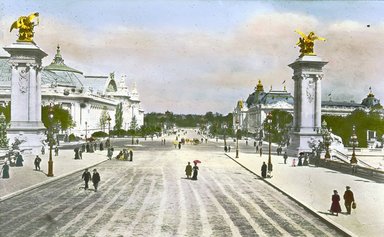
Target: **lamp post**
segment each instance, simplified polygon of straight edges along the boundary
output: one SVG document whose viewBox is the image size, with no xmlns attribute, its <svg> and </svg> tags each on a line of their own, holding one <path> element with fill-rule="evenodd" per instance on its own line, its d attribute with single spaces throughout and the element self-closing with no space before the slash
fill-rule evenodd
<svg viewBox="0 0 384 237">
<path fill-rule="evenodd" d="M 239 113 L 237 113 L 236 120 L 236 157 L 234 158 L 239 158 L 239 146 L 238 142 L 239 138 Z"/>
<path fill-rule="evenodd" d="M 53 115 L 53 108 L 52 104 L 50 104 L 49 109 L 48 118 L 49 116 L 49 121 L 48 136 L 49 152 L 48 170 L 48 174 L 47 175 L 48 177 L 52 177 L 54 176 L 53 171 L 53 164 L 52 155 L 53 137 L 52 131 Z"/>
<path fill-rule="evenodd" d="M 111 119 L 109 115 L 107 119 L 108 123 L 108 138 L 110 138 L 110 123 Z"/>
<path fill-rule="evenodd" d="M 269 132 L 268 140 L 269 142 L 269 146 L 268 163 L 268 170 L 269 174 L 271 171 L 272 173 L 273 167 L 271 160 L 271 146 L 272 126 L 271 128 L 272 124 L 272 115 L 270 112 L 267 116 L 267 121 Z"/>
<path fill-rule="evenodd" d="M 86 131 L 85 136 L 85 141 L 87 141 L 87 121 L 85 121 L 85 133 Z"/>
<path fill-rule="evenodd" d="M 357 160 L 355 152 L 355 148 L 358 144 L 358 141 L 355 128 L 355 125 L 353 125 L 353 130 L 352 135 L 350 139 L 350 145 L 352 145 L 353 150 L 352 157 L 350 161 L 350 162 L 352 165 L 356 165 L 357 164 Z"/>
<path fill-rule="evenodd" d="M 226 147 L 227 146 L 226 141 L 226 134 L 227 126 L 228 125 L 224 124 L 224 147 Z"/>
<path fill-rule="evenodd" d="M 332 139 L 331 134 L 332 129 L 328 130 L 327 128 L 327 124 L 325 120 L 322 123 L 321 134 L 323 138 L 323 142 L 325 146 L 326 151 L 325 156 L 325 160 L 329 160 L 331 158 L 329 150 L 329 147 L 331 144 Z"/>
</svg>

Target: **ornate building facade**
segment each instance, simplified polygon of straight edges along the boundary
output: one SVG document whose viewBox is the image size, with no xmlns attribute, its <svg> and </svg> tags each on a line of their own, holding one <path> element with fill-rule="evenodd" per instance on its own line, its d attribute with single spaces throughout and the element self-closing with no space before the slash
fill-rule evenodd
<svg viewBox="0 0 384 237">
<path fill-rule="evenodd" d="M 238 119 L 238 128 L 253 134 L 257 134 L 260 130 L 265 119 L 268 113 L 275 109 L 278 109 L 293 114 L 294 105 L 294 97 L 287 91 L 285 86 L 282 90 L 273 90 L 271 86 L 270 91 L 265 91 L 260 79 L 254 90 L 245 101 L 237 102 L 237 104 L 233 111 L 234 117 L 234 127 L 235 125 L 235 119 Z M 346 116 L 350 114 L 356 109 L 360 109 L 368 112 L 373 106 L 380 105 L 380 100 L 374 97 L 374 95 L 371 90 L 365 99 L 364 98 L 360 104 L 353 101 L 348 102 L 342 101 L 332 101 L 331 99 L 321 102 L 321 111 L 322 115 Z M 239 106 L 240 103 L 243 106 Z"/>
<path fill-rule="evenodd" d="M 127 76 L 121 76 L 120 80 L 115 79 L 115 75 L 113 72 L 108 76 L 86 76 L 83 72 L 65 65 L 59 45 L 57 51 L 50 65 L 43 67 L 41 78 L 41 102 L 43 106 L 50 105 L 59 105 L 70 113 L 74 122 L 74 128 L 64 132 L 68 134 L 73 133 L 78 136 L 85 136 L 86 131 L 89 135 L 93 132 L 103 130 L 107 132 L 108 126 L 113 129 L 115 122 L 115 114 L 117 105 L 122 103 L 123 119 L 122 129 L 126 130 L 131 128 L 132 122 L 138 127 L 144 124 L 144 111 L 141 106 L 139 95 L 134 82 L 130 89 L 126 84 Z M 0 59 L 0 103 L 4 106 L 8 104 L 11 100 L 11 68 L 9 64 L 9 57 L 3 55 Z M 110 124 L 106 124 L 102 119 L 103 116 L 111 117 Z"/>
</svg>

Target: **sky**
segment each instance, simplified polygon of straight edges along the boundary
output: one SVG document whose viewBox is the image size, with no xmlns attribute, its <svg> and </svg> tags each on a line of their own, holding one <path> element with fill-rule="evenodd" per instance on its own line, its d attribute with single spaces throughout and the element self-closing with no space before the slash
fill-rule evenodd
<svg viewBox="0 0 384 237">
<path fill-rule="evenodd" d="M 265 91 L 271 88 L 278 90 L 283 88 L 284 80 L 288 91 L 293 94 L 292 69 L 287 66 L 299 57 L 299 48 L 295 45 L 300 35 L 294 32 L 297 29 L 307 33 L 313 31 L 320 36 L 326 38 L 325 42 L 319 41 L 315 42 L 315 53 L 328 63 L 324 68 L 324 77 L 322 81 L 322 92 L 323 100 L 328 100 L 330 93 L 332 101 L 350 101 L 361 102 L 369 92 L 370 87 L 377 98 L 384 100 L 384 68 L 383 64 L 384 50 L 384 2 L 373 1 L 184 1 L 52 0 L 48 1 L 40 0 L 0 0 L 0 45 L 3 47 L 11 44 L 17 40 L 16 31 L 9 32 L 10 26 L 18 17 L 35 12 L 40 12 L 40 24 L 35 27 L 34 42 L 49 55 L 42 61 L 44 66 L 52 62 L 58 43 L 66 64 L 81 71 L 86 75 L 107 75 L 114 71 L 117 78 L 126 75 L 128 86 L 132 87 L 135 81 L 142 102 L 142 106 L 146 113 L 171 111 L 175 113 L 192 114 L 204 114 L 209 111 L 226 114 L 232 111 L 238 100 L 245 100 L 253 91 L 259 79 L 263 83 Z M 3 56 L 5 52 L 0 50 Z"/>
</svg>

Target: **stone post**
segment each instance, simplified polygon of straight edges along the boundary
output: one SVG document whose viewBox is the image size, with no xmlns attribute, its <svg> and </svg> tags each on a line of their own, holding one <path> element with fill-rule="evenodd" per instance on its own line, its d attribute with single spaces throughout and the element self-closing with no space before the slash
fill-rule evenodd
<svg viewBox="0 0 384 237">
<path fill-rule="evenodd" d="M 13 143 L 15 137 L 17 137 L 21 140 L 25 140 L 25 142 L 21 144 L 20 149 L 25 149 L 37 151 L 41 148 L 42 142 L 45 138 L 45 128 L 41 120 L 41 59 L 48 55 L 43 51 L 33 42 L 16 42 L 11 45 L 3 48 L 10 54 L 10 63 L 12 68 L 11 89 L 11 124 L 8 130 L 8 136 Z"/>
<path fill-rule="evenodd" d="M 297 157 L 300 152 L 310 152 L 312 151 L 308 144 L 311 138 L 321 137 L 319 131 L 321 127 L 321 81 L 323 77 L 322 67 L 328 63 L 321 60 L 322 59 L 314 55 L 304 55 L 295 60 L 296 61 L 289 65 L 294 71 L 292 79 L 294 80 L 294 112 L 293 127 L 290 135 L 291 141 L 288 151 L 288 155 Z"/>
</svg>

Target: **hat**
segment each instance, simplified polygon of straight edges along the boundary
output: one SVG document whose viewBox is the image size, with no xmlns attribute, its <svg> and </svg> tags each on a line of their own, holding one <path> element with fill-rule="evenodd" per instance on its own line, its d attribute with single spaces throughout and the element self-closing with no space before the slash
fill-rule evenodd
<svg viewBox="0 0 384 237">
<path fill-rule="evenodd" d="M 346 189 L 350 189 L 350 186 L 346 186 Z"/>
</svg>

